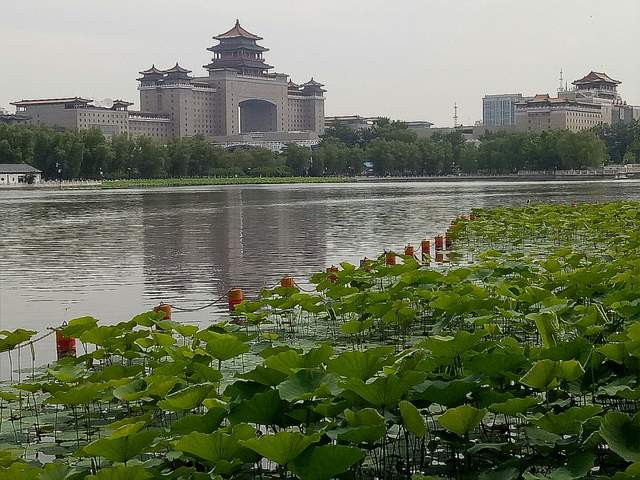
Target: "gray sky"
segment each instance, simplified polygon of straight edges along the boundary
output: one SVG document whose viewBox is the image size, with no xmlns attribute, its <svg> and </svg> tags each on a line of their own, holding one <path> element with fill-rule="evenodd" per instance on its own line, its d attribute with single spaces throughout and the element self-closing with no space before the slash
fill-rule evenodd
<svg viewBox="0 0 640 480">
<path fill-rule="evenodd" d="M 592 70 L 603 71 L 622 82 L 621 91 L 628 103 L 640 104 L 640 55 L 637 48 L 640 29 L 640 0 L 319 0 L 315 1 L 251 0 L 0 0 L 0 107 L 9 108 L 9 102 L 19 99 L 83 95 L 94 99 L 121 98 L 138 103 L 137 72 L 155 63 L 158 67 L 170 67 L 177 61 L 201 76 L 211 56 L 205 49 L 216 43 L 210 38 L 229 29 L 238 17 L 245 28 L 265 38 L 261 43 L 272 50 L 265 55 L 276 71 L 290 74 L 295 82 L 307 81 L 311 75 L 327 87 L 326 115 L 384 115 L 403 120 L 430 120 L 439 125 L 452 125 L 453 103 L 458 102 L 461 122 L 471 123 L 481 118 L 481 97 L 487 93 L 554 93 L 557 89 L 560 68 L 564 68 L 566 80 L 573 81 Z"/>
</svg>

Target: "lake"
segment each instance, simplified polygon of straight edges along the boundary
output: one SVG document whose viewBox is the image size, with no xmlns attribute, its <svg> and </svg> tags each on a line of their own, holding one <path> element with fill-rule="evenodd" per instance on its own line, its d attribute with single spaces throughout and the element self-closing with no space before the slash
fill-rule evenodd
<svg viewBox="0 0 640 480">
<path fill-rule="evenodd" d="M 640 198 L 640 181 L 627 181 L 378 183 L 256 186 L 228 186 L 110 191 L 42 191 L 22 190 L 0 191 L 0 329 L 28 328 L 40 331 L 78 316 L 92 315 L 106 323 L 121 322 L 162 302 L 189 308 L 203 305 L 225 294 L 232 287 L 242 288 L 248 297 L 278 282 L 281 277 L 292 274 L 301 285 L 313 273 L 344 260 L 356 263 L 365 256 L 375 257 L 385 249 L 401 250 L 409 241 L 418 247 L 420 240 L 444 232 L 452 219 L 474 207 L 521 205 L 531 202 L 577 202 Z M 220 317 L 226 305 L 193 313 L 175 314 L 177 320 L 205 323 Z M 53 339 L 39 349 L 39 359 L 48 361 L 54 357 Z"/>
</svg>

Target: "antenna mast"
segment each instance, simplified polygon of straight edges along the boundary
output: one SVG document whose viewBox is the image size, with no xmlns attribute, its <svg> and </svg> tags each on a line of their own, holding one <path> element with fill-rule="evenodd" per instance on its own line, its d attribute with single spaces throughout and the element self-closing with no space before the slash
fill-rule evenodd
<svg viewBox="0 0 640 480">
<path fill-rule="evenodd" d="M 457 128 L 458 126 L 458 108 L 457 103 L 458 102 L 454 103 L 454 114 L 453 118 L 454 122 L 454 128 Z"/>
<path fill-rule="evenodd" d="M 559 86 L 558 93 L 563 93 L 561 92 L 565 91 L 564 82 L 563 69 L 560 70 Z"/>
</svg>

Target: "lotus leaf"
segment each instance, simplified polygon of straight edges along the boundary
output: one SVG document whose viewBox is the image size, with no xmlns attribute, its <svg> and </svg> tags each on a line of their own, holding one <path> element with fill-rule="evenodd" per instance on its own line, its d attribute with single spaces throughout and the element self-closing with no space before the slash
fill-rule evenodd
<svg viewBox="0 0 640 480">
<path fill-rule="evenodd" d="M 302 480 L 329 480 L 345 472 L 363 458 L 363 452 L 358 448 L 340 445 L 323 445 L 310 447 L 289 464 L 289 469 L 294 473 Z"/>
<path fill-rule="evenodd" d="M 399 402 L 399 407 L 403 424 L 407 430 L 416 436 L 421 437 L 425 435 L 427 431 L 427 427 L 426 420 L 415 406 L 409 402 L 404 400 Z"/>
<path fill-rule="evenodd" d="M 629 462 L 640 462 L 640 415 L 637 414 L 632 417 L 620 412 L 610 412 L 605 415 L 601 422 L 599 433 L 613 451 Z"/>
<path fill-rule="evenodd" d="M 165 399 L 158 401 L 157 406 L 166 411 L 188 411 L 193 409 L 200 405 L 209 394 L 214 387 L 212 384 L 201 384 L 188 387 L 169 395 Z"/>
<path fill-rule="evenodd" d="M 285 431 L 270 435 L 265 435 L 261 437 L 239 442 L 246 447 L 252 449 L 260 455 L 273 461 L 280 465 L 287 465 L 302 453 L 306 448 L 320 440 L 320 434 L 304 435 L 298 432 L 292 432 Z"/>
<path fill-rule="evenodd" d="M 462 436 L 466 435 L 478 425 L 479 425 L 486 413 L 486 409 L 478 409 L 470 405 L 463 405 L 458 407 L 449 409 L 437 419 L 442 426 L 449 431 Z"/>
<path fill-rule="evenodd" d="M 154 430 L 147 430 L 125 435 L 109 437 L 97 440 L 82 448 L 82 452 L 85 456 L 102 457 L 106 458 L 114 462 L 126 462 L 144 452 L 153 442 L 160 432 Z"/>
<path fill-rule="evenodd" d="M 147 471 L 141 466 L 116 466 L 112 467 L 107 467 L 100 469 L 96 475 L 90 475 L 86 477 L 86 480 L 147 480 L 151 478 L 151 473 Z"/>
</svg>

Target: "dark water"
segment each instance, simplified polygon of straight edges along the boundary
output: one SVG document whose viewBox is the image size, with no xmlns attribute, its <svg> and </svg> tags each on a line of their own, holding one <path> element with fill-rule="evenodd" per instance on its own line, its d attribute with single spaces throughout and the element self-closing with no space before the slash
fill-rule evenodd
<svg viewBox="0 0 640 480">
<path fill-rule="evenodd" d="M 640 197 L 640 181 L 524 182 L 402 183 L 174 188 L 147 190 L 65 192 L 57 191 L 0 191 L 0 329 L 28 328 L 39 330 L 88 313 L 107 323 L 126 320 L 162 301 L 186 307 L 202 305 L 224 294 L 231 287 L 241 287 L 250 295 L 290 274 L 301 282 L 309 275 L 341 260 L 356 262 L 364 256 L 374 257 L 386 248 L 399 249 L 408 242 L 416 243 L 442 232 L 454 217 L 476 207 L 525 204 L 527 200 L 542 202 L 600 201 Z M 183 314 L 177 319 L 203 322 L 215 318 L 216 310 L 209 309 L 193 314 Z"/>
</svg>

